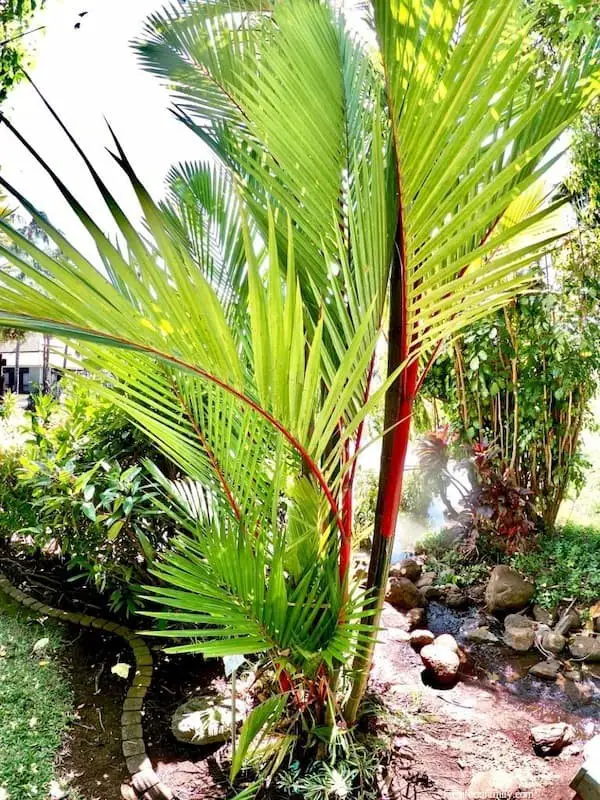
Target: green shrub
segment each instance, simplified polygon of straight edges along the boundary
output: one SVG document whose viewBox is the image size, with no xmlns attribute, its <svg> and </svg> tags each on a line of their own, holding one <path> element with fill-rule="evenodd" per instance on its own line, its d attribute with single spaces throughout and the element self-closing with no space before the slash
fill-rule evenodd
<svg viewBox="0 0 600 800">
<path fill-rule="evenodd" d="M 546 607 L 554 607 L 565 598 L 574 599 L 579 603 L 588 605 L 600 600 L 600 529 L 577 525 L 570 523 L 552 533 L 541 537 L 537 549 L 531 553 L 513 555 L 510 563 L 516 568 L 537 581 L 535 600 Z"/>
<path fill-rule="evenodd" d="M 129 613 L 136 607 L 135 594 L 137 585 L 149 580 L 147 569 L 157 551 L 164 547 L 171 533 L 171 524 L 167 515 L 157 513 L 153 500 L 156 493 L 154 481 L 142 469 L 140 461 L 147 457 L 159 458 L 159 454 L 126 418 L 112 406 L 91 392 L 83 379 L 66 380 L 63 402 L 59 403 L 49 395 L 34 396 L 32 409 L 27 414 L 27 440 L 22 450 L 4 456 L 0 464 L 0 501 L 4 512 L 0 517 L 0 534 L 7 539 L 16 533 L 33 538 L 35 547 L 44 548 L 50 544 L 66 556 L 75 580 L 82 580 L 109 594 L 112 610 Z"/>
<path fill-rule="evenodd" d="M 31 503 L 31 498 L 27 489 L 18 480 L 19 463 L 19 450 L 9 450 L 0 453 L 0 538 L 8 538 L 18 530 L 36 525 L 37 518 Z"/>
<path fill-rule="evenodd" d="M 6 420 L 10 420 L 14 415 L 18 407 L 18 396 L 10 390 L 5 393 L 1 399 L 0 410 L 0 417 Z"/>
<path fill-rule="evenodd" d="M 460 588 L 465 588 L 483 581 L 487 578 L 488 570 L 488 565 L 483 561 L 474 562 L 466 558 L 459 548 L 455 536 L 449 531 L 443 531 L 437 534 L 430 534 L 422 540 L 419 550 L 428 555 L 427 568 L 437 572 L 436 585 L 454 584 Z"/>
</svg>

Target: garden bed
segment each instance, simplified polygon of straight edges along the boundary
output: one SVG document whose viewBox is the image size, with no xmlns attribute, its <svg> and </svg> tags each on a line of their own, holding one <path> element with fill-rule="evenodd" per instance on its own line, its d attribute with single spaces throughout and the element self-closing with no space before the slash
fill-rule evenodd
<svg viewBox="0 0 600 800">
<path fill-rule="evenodd" d="M 497 770 L 514 777 L 532 800 L 563 800 L 571 795 L 568 785 L 582 762 L 576 747 L 568 757 L 545 759 L 535 755 L 528 737 L 531 725 L 559 720 L 573 724 L 580 741 L 600 730 L 600 708 L 596 686 L 587 680 L 585 687 L 540 685 L 527 676 L 528 657 L 503 648 L 476 647 L 468 650 L 457 685 L 447 691 L 427 685 L 423 678 L 421 660 L 407 642 L 407 616 L 386 605 L 384 616 L 385 631 L 377 652 L 369 689 L 384 700 L 386 711 L 372 719 L 378 729 L 383 724 L 393 743 L 392 758 L 381 779 L 389 788 L 389 797 L 417 795 L 425 800 L 452 797 L 468 788 L 475 777 Z M 71 774 L 72 784 L 85 800 L 111 800 L 119 795 L 121 783 L 126 782 L 127 773 L 120 745 L 120 717 L 126 682 L 111 673 L 111 667 L 119 661 L 130 661 L 129 649 L 118 637 L 70 626 L 66 631 L 61 659 L 73 693 L 75 716 L 57 760 L 61 774 Z M 198 747 L 177 742 L 170 731 L 170 720 L 175 707 L 222 675 L 220 662 L 204 662 L 200 656 L 168 656 L 157 652 L 152 685 L 144 703 L 143 731 L 149 755 L 160 779 L 170 786 L 181 800 L 207 800 L 226 796 L 226 746 Z M 430 602 L 427 623 L 435 633 L 457 633 L 474 612 L 469 609 L 458 611 Z M 61 601 L 65 606 L 82 599 L 64 596 Z M 14 580 L 20 562 L 14 562 Z M 51 568 L 45 563 L 43 575 Z M 31 575 L 32 562 L 26 564 Z"/>
</svg>

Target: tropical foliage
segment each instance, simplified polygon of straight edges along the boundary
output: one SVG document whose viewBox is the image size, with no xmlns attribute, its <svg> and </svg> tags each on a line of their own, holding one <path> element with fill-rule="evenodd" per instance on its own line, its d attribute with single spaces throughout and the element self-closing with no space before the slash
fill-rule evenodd
<svg viewBox="0 0 600 800">
<path fill-rule="evenodd" d="M 9 90 L 21 77 L 21 67 L 26 53 L 24 38 L 28 33 L 34 11 L 43 5 L 43 0 L 4 0 L 0 6 L 0 103 L 4 100 Z"/>
<path fill-rule="evenodd" d="M 187 477 L 174 483 L 154 473 L 177 506 L 173 514 L 182 531 L 153 572 L 160 581 L 147 595 L 163 609 L 147 613 L 171 627 L 160 633 L 177 639 L 174 650 L 217 656 L 265 652 L 277 671 L 284 699 L 252 715 L 251 730 L 258 735 L 283 714 L 289 747 L 307 719 L 325 726 L 330 742 L 344 686 L 338 671 L 354 659 L 353 690 L 345 715 L 354 722 L 366 682 L 398 509 L 414 397 L 443 340 L 504 304 L 531 281 L 530 267 L 557 239 L 541 225 L 548 209 L 537 210 L 516 221 L 504 216 L 511 202 L 552 166 L 547 150 L 597 92 L 596 41 L 587 42 L 577 63 L 560 65 L 550 76 L 540 72 L 530 33 L 532 20 L 517 1 L 373 2 L 366 22 L 355 31 L 334 4 L 299 0 L 275 2 L 185 2 L 152 16 L 137 48 L 144 66 L 172 86 L 176 113 L 216 155 L 216 164 L 185 164 L 172 171 L 168 196 L 162 204 L 153 202 L 117 141 L 114 153 L 140 203 L 145 227 L 135 226 L 74 141 L 113 218 L 117 236 L 105 234 L 51 168 L 31 148 L 8 119 L 3 120 L 53 178 L 97 245 L 97 262 L 84 256 L 13 187 L 3 184 L 27 208 L 60 252 L 51 256 L 0 221 L 0 228 L 34 263 L 1 248 L 12 268 L 3 273 L 0 321 L 78 340 L 77 348 L 100 393 L 134 419 Z M 367 596 L 350 582 L 352 492 L 365 418 L 386 396 L 382 464 Z M 375 347 L 388 313 L 388 376 L 376 391 L 370 386 Z"/>
<path fill-rule="evenodd" d="M 5 450 L 0 457 L 0 535 L 25 551 L 38 548 L 48 555 L 64 559 L 71 573 L 70 578 L 77 586 L 85 583 L 106 594 L 112 611 L 128 613 L 136 609 L 140 584 L 149 581 L 148 568 L 157 553 L 164 549 L 173 528 L 168 518 L 158 513 L 152 501 L 159 489 L 141 463 L 147 457 L 160 458 L 159 454 L 125 417 L 106 401 L 98 400 L 85 379 L 62 380 L 63 402 L 59 404 L 49 395 L 38 395 L 21 428 L 22 445 Z"/>
</svg>

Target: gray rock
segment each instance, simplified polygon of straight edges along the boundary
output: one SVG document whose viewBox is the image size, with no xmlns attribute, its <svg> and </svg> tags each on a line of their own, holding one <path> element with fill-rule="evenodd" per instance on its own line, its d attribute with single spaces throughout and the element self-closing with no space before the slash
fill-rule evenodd
<svg viewBox="0 0 600 800">
<path fill-rule="evenodd" d="M 529 669 L 529 674 L 540 679 L 551 681 L 556 679 L 560 671 L 561 665 L 557 660 L 552 659 L 550 660 L 544 661 L 534 665 Z"/>
<path fill-rule="evenodd" d="M 590 619 L 592 620 L 592 627 L 595 632 L 600 632 L 600 601 L 590 607 L 589 612 Z"/>
<path fill-rule="evenodd" d="M 579 634 L 572 637 L 569 643 L 569 648 L 573 657 L 580 659 L 584 659 L 589 662 L 600 662 L 600 639 L 592 636 L 587 636 Z"/>
<path fill-rule="evenodd" d="M 197 745 L 203 745 L 222 742 L 228 739 L 231 735 L 233 706 L 232 699 L 220 694 L 213 693 L 195 696 L 177 708 L 172 717 L 171 728 L 173 735 L 180 741 Z M 243 702 L 238 699 L 236 705 L 236 723 L 240 726 L 247 714 L 246 708 Z"/>
<path fill-rule="evenodd" d="M 538 622 L 552 627 L 556 620 L 556 614 L 546 609 L 541 606 L 537 604 L 533 606 L 533 613 L 534 619 Z"/>
<path fill-rule="evenodd" d="M 581 619 L 579 613 L 574 609 L 572 609 L 568 612 L 562 614 L 554 629 L 557 634 L 566 635 L 569 631 L 581 628 Z"/>
<path fill-rule="evenodd" d="M 504 625 L 506 630 L 518 629 L 516 628 L 535 630 L 536 626 L 536 621 L 521 614 L 508 614 L 504 621 Z"/>
<path fill-rule="evenodd" d="M 572 726 L 562 722 L 557 722 L 536 726 L 531 729 L 531 738 L 534 749 L 538 754 L 545 756 L 557 754 L 566 746 L 572 743 L 575 736 L 575 732 Z"/>
<path fill-rule="evenodd" d="M 404 577 L 391 577 L 388 582 L 386 601 L 399 608 L 404 610 L 408 610 L 422 606 L 423 602 L 421 594 L 412 581 Z"/>
<path fill-rule="evenodd" d="M 523 627 L 507 628 L 504 633 L 504 642 L 513 649 L 519 652 L 526 652 L 534 645 L 535 634 L 533 628 Z"/>
<path fill-rule="evenodd" d="M 443 600 L 448 607 L 457 609 L 465 607 L 469 602 L 469 598 L 467 594 L 455 586 L 451 586 L 444 589 L 443 596 Z"/>
<path fill-rule="evenodd" d="M 419 590 L 423 601 L 425 603 L 431 600 L 439 600 L 442 596 L 442 590 L 440 586 L 429 585 Z"/>
<path fill-rule="evenodd" d="M 435 644 L 427 645 L 421 649 L 420 653 L 421 659 L 426 669 L 436 680 L 439 684 L 446 685 L 452 685 L 455 681 L 457 677 L 460 664 L 460 659 L 456 652 L 446 647 Z"/>
<path fill-rule="evenodd" d="M 525 579 L 513 569 L 505 565 L 498 565 L 493 569 L 486 588 L 485 597 L 487 606 L 490 611 L 517 610 L 524 608 L 530 601 L 534 592 L 534 585 Z"/>
<path fill-rule="evenodd" d="M 413 648 L 418 651 L 424 647 L 433 643 L 435 637 L 430 631 L 422 629 L 411 631 L 410 638 L 410 643 Z"/>
<path fill-rule="evenodd" d="M 558 654 L 562 652 L 566 646 L 567 642 L 566 638 L 561 634 L 549 631 L 542 636 L 541 644 L 543 649 L 554 654 Z"/>
<path fill-rule="evenodd" d="M 391 566 L 390 571 L 390 576 L 399 578 L 403 577 L 415 582 L 421 577 L 422 571 L 422 565 L 413 559 L 405 559 Z"/>
<path fill-rule="evenodd" d="M 468 641 L 478 644 L 491 643 L 498 643 L 499 641 L 498 637 L 491 632 L 487 626 L 482 626 L 467 632 L 466 637 Z"/>
<path fill-rule="evenodd" d="M 416 583 L 417 587 L 421 589 L 432 585 L 436 577 L 436 573 L 432 571 L 423 572 L 420 577 Z"/>
<path fill-rule="evenodd" d="M 421 607 L 417 607 L 409 610 L 406 615 L 407 620 L 410 630 L 424 627 L 425 618 L 426 616 L 425 609 Z"/>
</svg>

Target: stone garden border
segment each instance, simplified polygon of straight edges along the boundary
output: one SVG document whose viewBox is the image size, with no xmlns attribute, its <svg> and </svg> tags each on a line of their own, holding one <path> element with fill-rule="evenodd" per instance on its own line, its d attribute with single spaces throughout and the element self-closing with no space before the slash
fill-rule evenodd
<svg viewBox="0 0 600 800">
<path fill-rule="evenodd" d="M 148 757 L 143 739 L 142 720 L 142 709 L 144 698 L 152 681 L 153 661 L 152 654 L 142 637 L 135 631 L 119 623 L 81 613 L 56 609 L 36 600 L 13 585 L 4 574 L 0 572 L 0 589 L 15 601 L 37 613 L 69 623 L 105 631 L 116 635 L 124 639 L 132 651 L 135 663 L 135 669 L 133 681 L 125 697 L 121 719 L 121 730 L 122 750 L 131 779 L 134 794 L 125 794 L 131 787 L 123 787 L 122 797 L 128 800 L 138 797 L 142 800 L 177 800 L 172 792 L 157 776 Z"/>
</svg>

